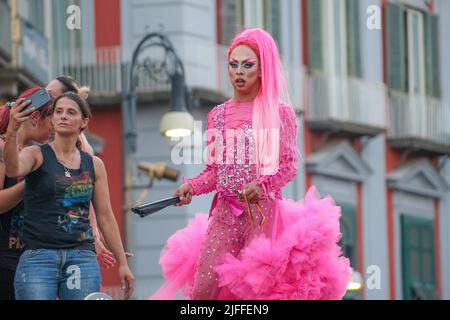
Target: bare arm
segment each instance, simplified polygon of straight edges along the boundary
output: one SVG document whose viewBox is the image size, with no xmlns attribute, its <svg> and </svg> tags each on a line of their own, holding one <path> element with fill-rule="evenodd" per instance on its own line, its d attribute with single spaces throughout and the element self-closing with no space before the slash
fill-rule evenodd
<svg viewBox="0 0 450 320">
<path fill-rule="evenodd" d="M 19 204 L 23 199 L 23 195 L 25 187 L 24 183 L 18 183 L 12 187 L 0 190 L 0 215 L 5 213 L 7 212 Z"/>
<path fill-rule="evenodd" d="M 10 117 L 6 136 L 6 140 L 4 148 L 4 158 L 6 170 L 6 175 L 9 177 L 22 177 L 28 174 L 35 166 L 37 162 L 37 156 L 40 152 L 39 148 L 35 147 L 24 148 L 19 154 L 17 143 L 17 134 L 22 123 L 28 120 L 30 116 L 35 110 L 32 108 L 28 110 L 22 111 L 30 102 L 22 99 L 11 108 L 10 113 Z"/>
<path fill-rule="evenodd" d="M 41 165 L 43 160 L 41 152 L 39 146 L 33 146 L 27 147 L 23 149 L 19 152 L 17 147 L 16 138 L 12 136 L 8 136 L 5 145 L 5 152 L 4 157 L 6 169 L 6 175 L 12 178 L 23 177 L 34 170 Z"/>
<path fill-rule="evenodd" d="M 108 246 L 113 253 L 119 265 L 119 273 L 122 285 L 122 289 L 126 290 L 125 295 L 127 297 L 131 296 L 134 288 L 134 278 L 129 269 L 121 239 L 118 226 L 115 219 L 111 205 L 106 171 L 103 162 L 97 157 L 93 157 L 96 177 L 96 182 L 92 201 L 96 215 L 98 225 L 103 235 Z"/>
<path fill-rule="evenodd" d="M 96 181 L 93 198 L 93 203 L 98 225 L 108 245 L 113 252 L 119 264 L 126 262 L 125 254 L 121 240 L 119 230 L 111 206 L 106 171 L 103 162 L 97 157 L 93 157 L 96 177 Z"/>
<path fill-rule="evenodd" d="M 3 154 L 4 142 L 0 139 L 0 215 L 10 210 L 20 203 L 23 197 L 24 188 L 24 184 L 22 183 L 17 184 L 9 188 L 4 189 L 5 175 L 5 168 Z"/>
</svg>

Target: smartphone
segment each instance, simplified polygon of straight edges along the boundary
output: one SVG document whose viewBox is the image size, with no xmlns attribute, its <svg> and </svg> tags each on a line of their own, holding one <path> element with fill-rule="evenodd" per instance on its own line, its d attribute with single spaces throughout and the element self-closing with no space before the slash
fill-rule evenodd
<svg viewBox="0 0 450 320">
<path fill-rule="evenodd" d="M 37 110 L 42 107 L 48 104 L 51 100 L 51 98 L 49 94 L 44 88 L 40 88 L 40 89 L 25 99 L 27 100 L 31 100 L 31 103 L 25 107 L 22 111 L 24 111 L 34 107 Z"/>
</svg>

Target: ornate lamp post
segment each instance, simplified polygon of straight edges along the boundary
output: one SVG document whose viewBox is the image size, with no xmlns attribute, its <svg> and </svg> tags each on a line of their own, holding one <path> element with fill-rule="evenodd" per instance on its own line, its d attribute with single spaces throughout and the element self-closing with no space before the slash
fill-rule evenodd
<svg viewBox="0 0 450 320">
<path fill-rule="evenodd" d="M 129 71 L 124 78 L 123 85 L 124 91 L 121 109 L 122 115 L 124 176 L 125 180 L 125 201 L 124 210 L 127 226 L 127 235 L 132 234 L 132 223 L 130 210 L 133 205 L 131 192 L 134 188 L 133 177 L 133 168 L 138 165 L 133 162 L 132 157 L 136 151 L 137 141 L 137 88 L 143 75 L 156 83 L 171 83 L 171 111 L 165 114 L 161 120 L 160 129 L 161 133 L 168 137 L 175 138 L 189 135 L 193 132 L 194 122 L 192 115 L 188 112 L 189 102 L 189 94 L 186 88 L 184 67 L 182 62 L 176 53 L 172 44 L 166 36 L 160 33 L 149 33 L 143 37 L 134 50 Z M 150 48 L 158 48 L 162 54 L 156 56 L 143 53 Z"/>
<path fill-rule="evenodd" d="M 194 120 L 188 110 L 189 93 L 187 91 L 185 83 L 185 74 L 183 64 L 176 53 L 170 40 L 164 35 L 160 33 L 149 33 L 139 43 L 133 52 L 131 66 L 125 82 L 124 88 L 126 88 L 122 105 L 124 154 L 136 151 L 136 114 L 137 110 L 136 105 L 136 90 L 139 83 L 139 75 L 135 73 L 138 69 L 138 60 L 143 52 L 147 49 L 153 47 L 157 47 L 162 48 L 164 56 L 158 64 L 149 55 L 145 58 L 140 66 L 144 69 L 149 77 L 156 82 L 171 82 L 171 111 L 164 116 L 161 121 L 161 133 L 169 137 L 180 137 L 192 134 Z"/>
</svg>

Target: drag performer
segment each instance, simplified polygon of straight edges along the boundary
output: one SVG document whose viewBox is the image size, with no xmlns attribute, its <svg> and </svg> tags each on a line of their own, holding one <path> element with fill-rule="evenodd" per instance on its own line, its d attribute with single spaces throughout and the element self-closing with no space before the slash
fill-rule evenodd
<svg viewBox="0 0 450 320">
<path fill-rule="evenodd" d="M 208 152 L 207 166 L 196 178 L 186 179 L 174 194 L 180 197 L 180 205 L 190 204 L 192 197 L 215 191 L 209 214 L 197 214 L 187 227 L 178 231 L 170 237 L 162 253 L 160 260 L 166 282 L 151 298 L 156 299 L 171 299 L 177 291 L 193 299 L 342 299 L 351 275 L 349 260 L 341 255 L 342 251 L 337 243 L 340 239 L 339 221 L 340 210 L 331 197 L 319 198 L 315 188 L 311 187 L 302 201 L 283 199 L 281 189 L 297 175 L 297 127 L 296 116 L 289 102 L 277 46 L 272 37 L 262 29 L 247 29 L 235 37 L 228 51 L 228 70 L 234 93 L 231 99 L 213 108 L 208 114 L 206 123 Z"/>
</svg>

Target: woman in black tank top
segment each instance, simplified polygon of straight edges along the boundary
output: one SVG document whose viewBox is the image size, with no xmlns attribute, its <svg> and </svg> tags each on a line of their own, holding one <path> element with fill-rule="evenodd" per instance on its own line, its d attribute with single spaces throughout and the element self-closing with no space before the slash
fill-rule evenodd
<svg viewBox="0 0 450 320">
<path fill-rule="evenodd" d="M 86 128 L 89 121 L 90 113 L 87 103 L 76 94 L 67 93 L 55 99 L 52 120 L 55 132 L 55 142 L 40 147 L 32 146 L 18 152 L 16 141 L 17 129 L 32 111 L 21 111 L 14 106 L 11 111 L 12 119 L 6 135 L 5 154 L 6 172 L 8 176 L 15 177 L 25 176 L 26 183 L 24 201 L 26 215 L 24 221 L 23 234 L 24 252 L 20 259 L 14 280 L 16 299 L 82 299 L 89 294 L 100 290 L 100 275 L 94 250 L 92 229 L 89 223 L 89 206 L 93 204 L 99 226 L 119 265 L 119 274 L 126 299 L 133 293 L 134 279 L 127 263 L 118 227 L 113 214 L 110 202 L 106 172 L 103 162 L 97 157 L 93 157 L 81 151 L 78 136 Z"/>
<path fill-rule="evenodd" d="M 0 221 L 0 300 L 14 300 L 14 286 L 13 284 L 15 272 L 22 251 L 21 228 L 23 224 L 24 213 L 23 196 L 25 187 L 24 182 L 20 179 L 7 177 L 5 173 L 4 156 L 5 133 L 9 125 L 10 107 L 5 106 L 0 109 Z M 50 102 L 32 114 L 26 122 L 21 126 L 17 136 L 17 143 L 19 148 L 27 147 L 33 141 L 40 143 L 45 143 L 48 139 L 52 131 L 50 117 L 52 113 L 52 103 Z M 29 103 L 23 100 L 41 88 L 33 87 L 23 92 L 19 97 L 16 103 L 20 104 L 19 109 L 24 107 Z"/>
</svg>

